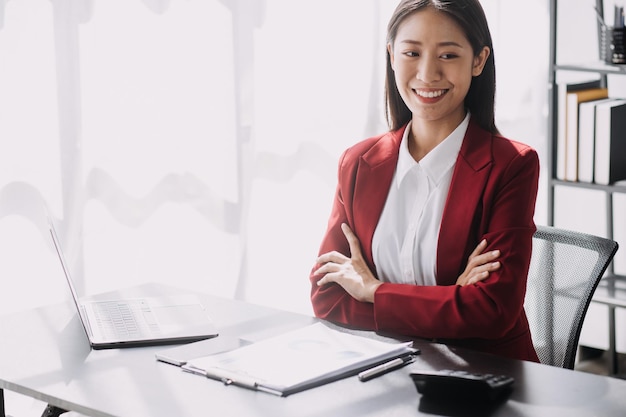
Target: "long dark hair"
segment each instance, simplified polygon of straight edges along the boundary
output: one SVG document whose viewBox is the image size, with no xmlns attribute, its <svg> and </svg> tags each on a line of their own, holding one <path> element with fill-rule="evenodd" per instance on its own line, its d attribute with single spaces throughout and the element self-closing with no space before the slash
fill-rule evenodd
<svg viewBox="0 0 626 417">
<path fill-rule="evenodd" d="M 397 7 L 389 22 L 387 30 L 387 42 L 393 45 L 400 25 L 409 15 L 427 7 L 432 7 L 450 16 L 462 29 L 471 45 L 475 56 L 479 54 L 485 45 L 491 50 L 481 75 L 473 78 L 464 102 L 474 118 L 481 127 L 497 135 L 498 131 L 495 125 L 495 117 L 494 113 L 496 80 L 495 75 L 495 64 L 492 39 L 484 11 L 478 0 L 403 0 Z M 412 118 L 412 113 L 401 98 L 396 83 L 389 52 L 387 52 L 386 64 L 385 101 L 386 116 L 389 127 L 393 130 L 400 128 Z"/>
</svg>

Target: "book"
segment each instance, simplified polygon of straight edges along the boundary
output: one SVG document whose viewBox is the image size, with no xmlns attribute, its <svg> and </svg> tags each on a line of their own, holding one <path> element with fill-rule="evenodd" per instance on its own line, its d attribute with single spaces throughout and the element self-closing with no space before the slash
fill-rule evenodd
<svg viewBox="0 0 626 417">
<path fill-rule="evenodd" d="M 356 374 L 363 370 L 395 358 L 420 352 L 411 347 L 412 342 L 388 342 L 345 332 L 333 329 L 320 322 L 226 352 L 193 359 L 181 367 L 185 371 L 234 385 L 281 396 L 285 396 Z"/>
<path fill-rule="evenodd" d="M 593 88 L 578 91 L 568 92 L 566 99 L 566 119 L 565 142 L 565 175 L 564 179 L 567 181 L 578 181 L 578 141 L 579 105 L 584 102 L 595 100 L 608 97 L 608 88 Z"/>
<path fill-rule="evenodd" d="M 595 138 L 596 106 L 601 103 L 614 100 L 613 98 L 607 98 L 605 99 L 595 100 L 581 103 L 579 106 L 578 146 L 578 173 L 577 177 L 579 182 L 594 183 Z"/>
<path fill-rule="evenodd" d="M 562 81 L 558 83 L 557 92 L 557 97 L 556 110 L 557 118 L 556 159 L 556 170 L 555 175 L 557 179 L 565 180 L 566 176 L 566 116 L 567 112 L 566 105 L 568 92 L 578 91 L 588 89 L 601 87 L 601 81 L 597 79 L 596 80 L 580 81 Z"/>
<path fill-rule="evenodd" d="M 596 108 L 596 140 L 594 170 L 594 181 L 598 184 L 608 185 L 626 179 L 626 100 L 617 100 L 605 103 L 598 104 Z"/>
</svg>

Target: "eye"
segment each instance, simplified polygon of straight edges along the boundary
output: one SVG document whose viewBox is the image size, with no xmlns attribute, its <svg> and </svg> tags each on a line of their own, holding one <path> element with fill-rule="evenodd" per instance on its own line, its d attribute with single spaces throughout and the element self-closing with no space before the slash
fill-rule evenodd
<svg viewBox="0 0 626 417">
<path fill-rule="evenodd" d="M 408 57 L 418 57 L 419 55 L 419 53 L 414 51 L 406 51 L 408 52 L 404 52 L 403 54 Z"/>
<path fill-rule="evenodd" d="M 458 58 L 458 55 L 453 53 L 449 53 L 445 54 L 442 54 L 441 57 L 442 59 L 447 60 Z"/>
</svg>

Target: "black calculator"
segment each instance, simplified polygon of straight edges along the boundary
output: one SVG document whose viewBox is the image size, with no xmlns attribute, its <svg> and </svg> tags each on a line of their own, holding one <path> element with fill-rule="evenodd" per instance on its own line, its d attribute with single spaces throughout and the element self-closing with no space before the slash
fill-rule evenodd
<svg viewBox="0 0 626 417">
<path fill-rule="evenodd" d="M 445 398 L 451 399 L 455 398 L 472 401 L 494 401 L 499 399 L 511 391 L 514 381 L 513 377 L 506 375 L 501 375 L 486 373 L 476 373 L 460 370 L 431 370 L 413 371 L 410 375 L 418 392 L 423 395 L 428 397 Z"/>
</svg>

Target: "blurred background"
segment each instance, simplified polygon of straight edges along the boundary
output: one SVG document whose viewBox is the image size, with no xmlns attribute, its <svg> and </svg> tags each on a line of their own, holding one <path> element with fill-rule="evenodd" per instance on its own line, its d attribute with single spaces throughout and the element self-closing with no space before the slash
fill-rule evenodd
<svg viewBox="0 0 626 417">
<path fill-rule="evenodd" d="M 397 2 L 388 0 L 323 0 L 312 2 L 285 0 L 0 0 L 0 307 L 2 313 L 68 299 L 60 265 L 50 245 L 42 208 L 47 207 L 57 226 L 84 293 L 88 294 L 154 281 L 310 314 L 308 275 L 324 232 L 334 192 L 338 157 L 345 148 L 362 139 L 385 131 L 383 88 L 386 24 Z M 491 25 L 498 73 L 497 122 L 507 136 L 529 143 L 545 156 L 548 43 L 548 1 L 506 2 L 482 1 Z M 544 190 L 537 207 L 537 222 L 545 221 Z"/>
</svg>

